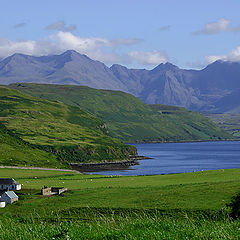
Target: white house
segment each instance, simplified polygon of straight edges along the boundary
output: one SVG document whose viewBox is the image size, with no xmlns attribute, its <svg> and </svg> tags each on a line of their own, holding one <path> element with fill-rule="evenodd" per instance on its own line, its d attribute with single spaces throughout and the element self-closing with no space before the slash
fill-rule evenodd
<svg viewBox="0 0 240 240">
<path fill-rule="evenodd" d="M 21 190 L 21 184 L 17 183 L 13 178 L 0 178 L 0 190 Z"/>
<path fill-rule="evenodd" d="M 18 201 L 18 196 L 12 191 L 6 191 L 8 192 L 4 192 L 1 196 L 1 200 L 9 204 L 14 203 L 12 202 Z"/>
<path fill-rule="evenodd" d="M 6 203 L 5 202 L 0 200 L 0 208 L 4 208 L 6 205 Z"/>
</svg>

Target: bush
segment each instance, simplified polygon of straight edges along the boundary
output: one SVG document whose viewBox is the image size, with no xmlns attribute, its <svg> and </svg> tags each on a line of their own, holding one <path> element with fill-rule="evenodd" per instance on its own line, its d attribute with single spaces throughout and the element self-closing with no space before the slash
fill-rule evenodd
<svg viewBox="0 0 240 240">
<path fill-rule="evenodd" d="M 230 216 L 234 219 L 236 219 L 240 217 L 240 193 L 239 193 L 235 196 L 234 196 L 229 204 L 227 204 L 228 208 L 229 206 L 231 210 L 230 212 Z"/>
</svg>

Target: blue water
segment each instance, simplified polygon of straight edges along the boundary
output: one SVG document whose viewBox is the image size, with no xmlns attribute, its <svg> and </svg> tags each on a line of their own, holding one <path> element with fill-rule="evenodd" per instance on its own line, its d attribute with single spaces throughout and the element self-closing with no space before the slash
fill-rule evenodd
<svg viewBox="0 0 240 240">
<path fill-rule="evenodd" d="M 220 141 L 218 142 L 206 142 L 184 143 L 164 143 L 162 144 L 158 143 L 152 144 L 134 144 L 137 148 L 139 155 L 147 156 L 154 159 L 141 160 L 139 161 L 140 165 L 133 166 L 126 170 L 112 171 L 103 171 L 90 174 L 117 175 L 127 176 L 142 175 L 151 175 L 162 174 L 179 173 L 199 171 L 208 170 L 221 169 L 240 168 L 240 141 Z"/>
</svg>

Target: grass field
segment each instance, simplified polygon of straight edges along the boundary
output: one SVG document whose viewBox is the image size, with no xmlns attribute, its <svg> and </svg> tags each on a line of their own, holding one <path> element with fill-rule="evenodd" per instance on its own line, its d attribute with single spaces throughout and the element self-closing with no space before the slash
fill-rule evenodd
<svg viewBox="0 0 240 240">
<path fill-rule="evenodd" d="M 0 228 L 5 230 L 0 232 L 0 239 L 11 239 L 21 232 L 22 239 L 64 239 L 89 239 L 236 239 L 240 237 L 239 232 L 240 222 L 231 220 L 228 215 L 226 205 L 240 190 L 240 169 L 221 170 L 179 174 L 129 177 L 89 175 L 55 171 L 10 169 L 0 169 L 0 177 L 13 177 L 23 185 L 23 189 L 19 193 L 19 201 L 0 210 Z M 67 187 L 69 191 L 60 196 L 44 197 L 38 194 L 44 185 L 51 186 L 62 186 Z"/>
</svg>

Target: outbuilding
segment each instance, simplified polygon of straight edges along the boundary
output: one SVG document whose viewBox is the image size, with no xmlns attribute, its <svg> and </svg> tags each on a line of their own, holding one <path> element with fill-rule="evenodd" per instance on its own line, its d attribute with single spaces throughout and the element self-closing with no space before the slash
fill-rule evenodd
<svg viewBox="0 0 240 240">
<path fill-rule="evenodd" d="M 12 202 L 18 201 L 18 196 L 12 191 L 8 191 L 4 192 L 1 196 L 1 200 L 9 204 L 14 203 Z"/>
<path fill-rule="evenodd" d="M 4 208 L 6 205 L 6 203 L 5 202 L 0 200 L 0 208 Z"/>
<path fill-rule="evenodd" d="M 0 178 L 0 190 L 21 190 L 21 184 L 17 183 L 13 178 Z"/>
</svg>

